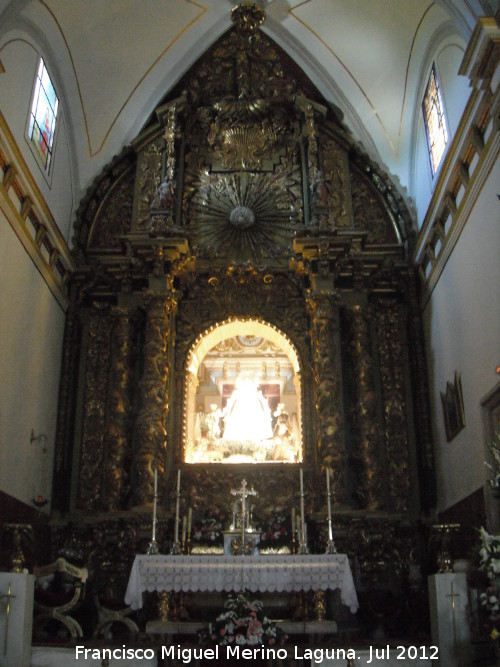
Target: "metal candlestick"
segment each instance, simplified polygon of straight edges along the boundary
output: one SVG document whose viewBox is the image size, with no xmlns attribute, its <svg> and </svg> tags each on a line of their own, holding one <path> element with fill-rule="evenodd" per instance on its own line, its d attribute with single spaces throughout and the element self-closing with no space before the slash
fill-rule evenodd
<svg viewBox="0 0 500 667">
<path fill-rule="evenodd" d="M 242 516 L 241 525 L 241 555 L 245 555 L 245 530 L 246 508 L 246 500 L 247 496 L 254 496 L 258 493 L 253 489 L 247 489 L 247 483 L 245 479 L 243 479 L 240 488 L 232 490 L 230 494 L 237 496 L 241 496 L 241 505 L 242 509 L 241 518 Z"/>
<path fill-rule="evenodd" d="M 177 479 L 176 506 L 175 520 L 174 533 L 174 541 L 170 553 L 173 555 L 180 555 L 182 551 L 181 545 L 179 539 L 179 521 L 180 499 L 180 488 L 181 472 L 179 468 Z"/>
<path fill-rule="evenodd" d="M 149 555 L 154 555 L 159 554 L 159 547 L 156 538 L 157 512 L 158 486 L 157 471 L 156 468 L 154 471 L 154 485 L 153 508 L 152 533 L 152 539 L 148 546 L 147 553 Z"/>
<path fill-rule="evenodd" d="M 332 521 L 331 502 L 331 497 L 332 493 L 330 487 L 330 468 L 326 468 L 327 494 L 328 518 L 328 542 L 326 552 L 328 554 L 333 554 L 337 553 L 337 551 L 333 539 Z"/>
<path fill-rule="evenodd" d="M 309 554 L 309 551 L 307 543 L 307 532 L 305 520 L 304 498 L 303 475 L 303 471 L 301 467 L 300 472 L 300 498 L 301 520 L 301 527 L 298 553 L 302 555 Z"/>
</svg>

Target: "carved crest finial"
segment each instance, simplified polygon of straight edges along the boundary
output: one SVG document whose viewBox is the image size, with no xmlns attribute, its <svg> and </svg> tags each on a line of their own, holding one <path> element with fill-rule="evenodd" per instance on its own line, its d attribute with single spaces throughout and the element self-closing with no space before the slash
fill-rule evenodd
<svg viewBox="0 0 500 667">
<path fill-rule="evenodd" d="M 244 2 L 235 6 L 232 10 L 231 17 L 237 28 L 242 31 L 251 32 L 255 31 L 264 23 L 266 16 L 265 10 L 260 6 L 254 3 L 248 2 Z"/>
</svg>

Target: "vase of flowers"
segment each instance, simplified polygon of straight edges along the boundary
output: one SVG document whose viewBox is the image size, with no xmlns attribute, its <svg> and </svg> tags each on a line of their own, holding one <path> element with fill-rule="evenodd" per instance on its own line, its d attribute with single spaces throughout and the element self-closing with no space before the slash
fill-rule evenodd
<svg viewBox="0 0 500 667">
<path fill-rule="evenodd" d="M 260 539 L 260 548 L 273 547 L 280 547 L 290 542 L 290 519 L 281 507 L 273 507 L 268 515 L 264 519 L 263 524 L 263 528 Z"/>
<path fill-rule="evenodd" d="M 490 473 L 488 480 L 488 485 L 495 497 L 500 497 L 500 436 L 496 436 L 496 441 L 488 445 L 488 448 L 491 455 L 491 460 L 484 463 Z"/>
<path fill-rule="evenodd" d="M 211 625 L 209 633 L 202 638 L 210 643 L 221 645 L 241 645 L 258 646 L 262 645 L 271 646 L 284 642 L 285 637 L 281 630 L 264 614 L 262 600 L 252 599 L 249 592 L 236 594 L 230 594 L 224 605 L 224 610 Z"/>
<path fill-rule="evenodd" d="M 222 545 L 223 541 L 223 519 L 221 513 L 217 507 L 213 506 L 209 506 L 203 516 L 193 525 L 191 538 L 194 545 L 196 544 L 206 546 Z"/>
<path fill-rule="evenodd" d="M 485 590 L 480 594 L 480 602 L 483 609 L 487 615 L 484 626 L 490 639 L 494 641 L 496 648 L 500 648 L 500 535 L 490 535 L 482 526 L 480 529 L 480 536 L 481 544 L 479 552 L 479 568 L 486 576 L 487 581 Z"/>
</svg>

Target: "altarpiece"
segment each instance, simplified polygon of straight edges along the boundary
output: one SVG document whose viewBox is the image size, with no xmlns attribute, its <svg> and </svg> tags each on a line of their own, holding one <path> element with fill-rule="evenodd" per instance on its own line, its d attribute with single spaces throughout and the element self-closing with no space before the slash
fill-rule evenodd
<svg viewBox="0 0 500 667">
<path fill-rule="evenodd" d="M 333 525 L 337 548 L 350 559 L 359 595 L 377 592 L 397 609 L 399 592 L 417 585 L 425 555 L 420 519 L 434 504 L 434 472 L 424 350 L 418 295 L 418 277 L 411 260 L 414 232 L 407 205 L 388 175 L 354 141 L 333 104 L 327 103 L 297 66 L 261 29 L 265 16 L 263 9 L 246 3 L 233 11 L 234 25 L 170 91 L 136 139 L 108 166 L 88 191 L 78 213 L 74 242 L 79 265 L 71 284 L 71 304 L 67 313 L 55 460 L 53 506 L 61 517 L 53 526 L 54 550 L 70 547 L 83 555 L 94 575 L 94 590 L 123 590 L 135 554 L 147 551 L 155 469 L 159 484 L 158 540 L 162 553 L 168 553 L 173 534 L 176 470 L 182 470 L 182 516 L 192 511 L 188 540 L 200 547 L 220 544 L 233 512 L 229 491 L 244 478 L 257 489 L 252 518 L 270 548 L 291 545 L 294 529 L 290 516 L 298 501 L 298 469 L 303 469 L 310 549 L 321 554 L 327 541 L 324 469 L 332 469 Z"/>
</svg>

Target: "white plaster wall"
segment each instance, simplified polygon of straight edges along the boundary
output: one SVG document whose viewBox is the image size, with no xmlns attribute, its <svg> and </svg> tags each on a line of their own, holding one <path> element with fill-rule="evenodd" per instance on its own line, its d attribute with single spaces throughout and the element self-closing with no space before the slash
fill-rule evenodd
<svg viewBox="0 0 500 667">
<path fill-rule="evenodd" d="M 451 137 L 455 134 L 463 112 L 471 92 L 468 77 L 458 75 L 458 71 L 464 55 L 464 47 L 456 37 L 456 40 L 451 40 L 440 50 L 435 59 L 438 76 L 444 103 L 449 132 Z"/>
<path fill-rule="evenodd" d="M 0 211 L 0 473 L 0 490 L 30 505 L 34 493 L 50 496 L 52 466 L 64 321 L 64 314 L 7 221 Z M 45 471 L 45 488 L 41 488 L 43 469 L 38 447 L 30 442 L 32 428 L 36 435 L 46 433 L 48 450 Z"/>
<path fill-rule="evenodd" d="M 500 166 L 497 162 L 477 200 L 465 227 L 433 293 L 423 316 L 427 337 L 435 438 L 438 491 L 438 510 L 443 510 L 471 494 L 484 484 L 487 472 L 483 462 L 485 439 L 480 402 L 499 381 L 495 371 L 500 359 L 500 203 L 498 199 L 500 176 Z M 440 394 L 446 390 L 446 383 L 454 380 L 455 370 L 461 375 L 464 402 L 466 426 L 451 442 L 446 442 Z"/>
<path fill-rule="evenodd" d="M 5 72 L 0 75 L 0 89 L 1 111 L 28 166 L 31 173 L 54 217 L 64 238 L 69 242 L 71 234 L 70 228 L 73 216 L 73 178 L 64 106 L 60 101 L 55 144 L 51 174 L 47 178 L 32 152 L 28 141 L 25 136 L 30 109 L 33 86 L 39 55 L 43 56 L 50 73 L 50 65 L 43 53 L 39 54 L 38 46 L 27 43 L 20 35 L 0 45 L 0 56 Z M 55 83 L 57 93 L 61 99 L 61 92 Z"/>
</svg>

